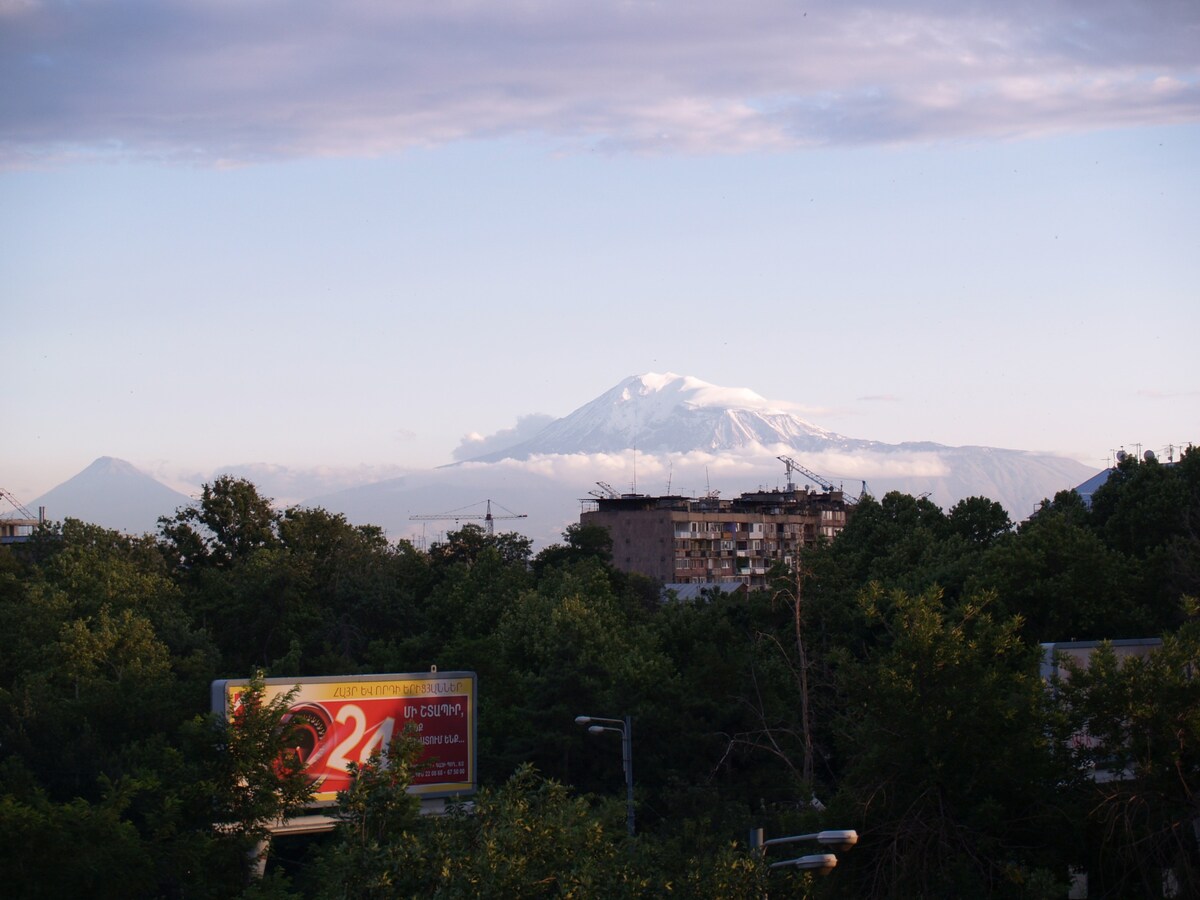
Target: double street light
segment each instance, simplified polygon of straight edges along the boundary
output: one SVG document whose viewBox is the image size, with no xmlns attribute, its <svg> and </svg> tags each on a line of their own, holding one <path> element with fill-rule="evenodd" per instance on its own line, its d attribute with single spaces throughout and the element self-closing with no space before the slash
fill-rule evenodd
<svg viewBox="0 0 1200 900">
<path fill-rule="evenodd" d="M 612 732 L 620 734 L 622 738 L 622 755 L 627 795 L 627 829 L 630 836 L 635 835 L 635 818 L 633 792 L 632 753 L 632 719 L 629 715 L 620 719 L 580 715 L 575 718 L 576 725 L 589 726 L 588 731 L 593 734 Z"/>
<path fill-rule="evenodd" d="M 575 724 L 587 727 L 590 734 L 609 732 L 620 734 L 622 739 L 622 756 L 627 796 L 627 829 L 630 836 L 635 835 L 635 815 L 633 791 L 632 750 L 632 717 L 626 716 L 622 719 L 582 715 L 575 717 Z M 814 833 L 782 837 L 764 840 L 763 828 L 753 828 L 750 833 L 750 848 L 763 856 L 770 847 L 813 840 L 825 848 L 842 852 L 848 851 L 857 843 L 858 835 L 855 830 L 826 830 Z M 838 864 L 837 856 L 831 852 L 803 856 L 770 864 L 771 869 L 791 867 L 827 875 Z"/>
<path fill-rule="evenodd" d="M 807 841 L 814 841 L 830 849 L 844 852 L 850 850 L 857 842 L 858 836 L 855 830 L 828 830 L 809 834 L 790 836 L 763 840 L 763 828 L 753 828 L 750 833 L 750 845 L 751 849 L 765 855 L 767 849 L 774 846 Z M 826 875 L 838 864 L 837 856 L 833 853 L 822 853 L 802 856 L 794 859 L 771 863 L 769 867 L 773 869 L 780 868 L 793 867 Z"/>
</svg>

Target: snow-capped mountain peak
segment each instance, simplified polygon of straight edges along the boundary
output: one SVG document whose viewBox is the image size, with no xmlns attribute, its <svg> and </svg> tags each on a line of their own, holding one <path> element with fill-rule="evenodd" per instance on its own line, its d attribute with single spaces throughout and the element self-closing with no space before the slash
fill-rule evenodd
<svg viewBox="0 0 1200 900">
<path fill-rule="evenodd" d="M 949 447 L 929 442 L 889 444 L 843 436 L 815 426 L 797 415 L 798 404 L 770 401 L 749 389 L 720 387 L 693 377 L 667 372 L 631 376 L 567 416 L 554 420 L 530 437 L 464 461 L 474 463 L 504 463 L 506 473 L 525 463 L 545 469 L 563 465 L 574 477 L 585 470 L 607 478 L 614 464 L 636 484 L 639 459 L 643 482 L 657 471 L 662 483 L 695 488 L 698 470 L 707 485 L 710 463 L 731 466 L 745 479 L 752 469 L 761 485 L 778 479 L 780 453 L 796 457 L 836 483 L 870 485 L 871 491 L 905 490 L 911 493 L 929 493 L 946 506 L 966 496 L 983 495 L 997 499 L 1020 516 L 1028 513 L 1039 500 L 1083 480 L 1090 472 L 1079 463 L 1058 457 L 985 447 Z M 628 474 L 621 467 L 621 460 L 628 460 Z"/>
<path fill-rule="evenodd" d="M 752 410 L 774 414 L 785 412 L 781 405 L 772 403 L 748 388 L 730 388 L 714 385 L 692 376 L 683 376 L 672 373 L 648 373 L 626 379 L 610 392 L 619 394 L 621 401 L 637 405 L 643 410 L 669 412 L 680 406 L 690 409 L 712 407 L 727 409 Z"/>
<path fill-rule="evenodd" d="M 794 447 L 845 440 L 808 422 L 788 410 L 786 404 L 771 402 L 749 389 L 720 387 L 690 376 L 667 373 L 648 373 L 624 379 L 610 390 L 561 419 L 555 420 L 533 437 L 508 448 L 475 458 L 479 462 L 494 462 L 503 459 L 527 459 L 532 455 L 613 452 L 635 448 L 649 452 L 675 452 L 735 450 L 749 446 L 783 444 Z"/>
</svg>

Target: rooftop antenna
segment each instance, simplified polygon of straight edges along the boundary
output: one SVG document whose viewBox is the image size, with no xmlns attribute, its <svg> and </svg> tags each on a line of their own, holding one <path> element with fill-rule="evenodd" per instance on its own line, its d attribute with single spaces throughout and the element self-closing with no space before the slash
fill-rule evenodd
<svg viewBox="0 0 1200 900">
<path fill-rule="evenodd" d="M 673 460 L 669 464 L 669 469 L 666 492 L 669 497 L 671 493 L 671 486 L 673 474 Z"/>
<path fill-rule="evenodd" d="M 631 487 L 631 493 L 637 495 L 637 446 L 639 423 L 636 406 L 635 405 L 634 414 L 633 453 L 633 475 Z"/>
</svg>

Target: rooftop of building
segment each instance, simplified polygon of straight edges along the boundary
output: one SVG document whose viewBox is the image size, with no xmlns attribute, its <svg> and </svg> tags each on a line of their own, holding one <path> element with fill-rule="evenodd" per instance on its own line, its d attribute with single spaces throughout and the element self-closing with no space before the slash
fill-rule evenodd
<svg viewBox="0 0 1200 900">
<path fill-rule="evenodd" d="M 719 513 L 784 514 L 793 512 L 802 513 L 815 509 L 841 507 L 850 502 L 840 490 L 818 492 L 807 489 L 780 490 L 776 489 L 747 492 L 735 498 L 722 498 L 714 494 L 701 497 L 688 497 L 677 495 L 663 495 L 627 494 L 586 498 L 581 501 L 585 511 L 675 511 L 696 514 Z"/>
</svg>

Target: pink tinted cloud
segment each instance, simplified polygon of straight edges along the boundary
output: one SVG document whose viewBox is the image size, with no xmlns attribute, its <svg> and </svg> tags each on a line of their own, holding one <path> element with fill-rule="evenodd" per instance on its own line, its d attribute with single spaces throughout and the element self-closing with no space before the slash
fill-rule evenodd
<svg viewBox="0 0 1200 900">
<path fill-rule="evenodd" d="M 217 161 L 316 155 L 372 155 L 462 139 L 533 135 L 555 145 L 627 152 L 722 153 L 826 145 L 1023 137 L 1052 131 L 1200 121 L 1200 3 L 949 3 L 797 4 L 774 0 L 629 3 L 610 0 L 568 5 L 535 0 L 515 5 L 470 0 L 394 2 L 136 0 L 127 3 L 4 1 L 0 10 L 0 157 L 12 161 L 87 150 Z"/>
</svg>

